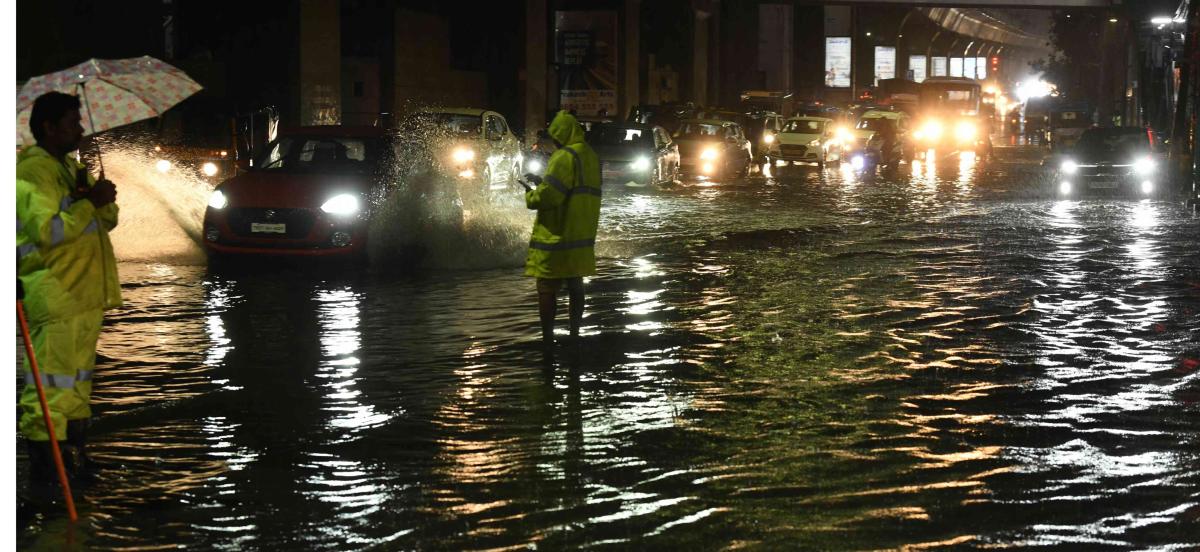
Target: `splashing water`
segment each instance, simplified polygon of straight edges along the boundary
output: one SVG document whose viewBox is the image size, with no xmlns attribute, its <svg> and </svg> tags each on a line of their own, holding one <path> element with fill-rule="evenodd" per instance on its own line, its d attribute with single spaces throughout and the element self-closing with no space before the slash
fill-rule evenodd
<svg viewBox="0 0 1200 552">
<path fill-rule="evenodd" d="M 116 257 L 121 261 L 150 261 L 182 265 L 203 265 L 207 261 L 201 245 L 203 218 L 211 186 L 199 178 L 184 174 L 175 168 L 165 174 L 155 169 L 156 160 L 132 148 L 106 149 L 103 157 L 106 176 L 117 185 L 120 210 L 120 223 L 111 235 Z"/>
<path fill-rule="evenodd" d="M 414 177 L 383 203 L 371 222 L 368 240 L 369 259 L 373 266 L 398 267 L 409 265 L 417 257 L 421 266 L 436 269 L 478 269 L 520 266 L 523 262 L 532 218 L 531 211 L 525 210 L 518 193 L 459 193 L 460 184 L 452 177 L 443 177 L 430 174 Z"/>
</svg>

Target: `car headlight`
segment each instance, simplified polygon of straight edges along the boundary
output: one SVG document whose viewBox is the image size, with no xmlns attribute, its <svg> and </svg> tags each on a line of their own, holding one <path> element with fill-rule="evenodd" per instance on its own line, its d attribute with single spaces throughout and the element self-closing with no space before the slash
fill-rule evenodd
<svg viewBox="0 0 1200 552">
<path fill-rule="evenodd" d="M 542 162 L 537 159 L 532 159 L 527 162 L 526 169 L 529 173 L 539 174 L 542 171 L 544 167 Z"/>
<path fill-rule="evenodd" d="M 633 161 L 630 165 L 630 169 L 634 171 L 644 171 L 650 169 L 650 160 L 645 157 L 641 157 Z"/>
<path fill-rule="evenodd" d="M 704 149 L 701 153 L 700 158 L 703 160 L 715 160 L 719 154 L 717 149 L 712 147 Z"/>
<path fill-rule="evenodd" d="M 1149 174 L 1154 172 L 1156 168 L 1156 165 L 1153 159 L 1146 157 L 1147 158 L 1142 158 L 1135 161 L 1133 166 L 1136 174 L 1143 175 Z"/>
<path fill-rule="evenodd" d="M 1072 160 L 1064 160 L 1061 165 L 1061 171 L 1066 174 L 1073 174 L 1077 173 L 1079 168 L 1077 163 Z"/>
<path fill-rule="evenodd" d="M 819 147 L 820 145 L 820 139 L 814 139 L 807 144 L 808 147 Z"/>
<path fill-rule="evenodd" d="M 219 190 L 214 190 L 210 196 L 208 206 L 214 209 L 222 209 L 227 206 L 228 202 L 226 196 Z"/>
<path fill-rule="evenodd" d="M 359 210 L 359 201 L 358 197 L 352 194 L 340 194 L 326 201 L 321 207 L 324 212 L 337 215 L 348 215 L 357 213 Z"/>
<path fill-rule="evenodd" d="M 925 139 L 933 141 L 936 141 L 940 139 L 944 131 L 942 124 L 937 121 L 928 121 L 922 126 L 918 132 Z"/>
<path fill-rule="evenodd" d="M 844 127 L 839 127 L 835 129 L 835 135 L 838 140 L 842 143 L 847 144 L 853 144 L 855 139 L 854 135 L 848 128 Z"/>
<path fill-rule="evenodd" d="M 775 142 L 775 138 L 774 134 L 770 133 L 764 133 L 763 139 L 764 143 L 769 144 L 771 144 Z"/>
<path fill-rule="evenodd" d="M 165 159 L 158 159 L 155 165 L 156 169 L 161 173 L 166 173 L 170 170 L 171 166 L 171 162 Z"/>
<path fill-rule="evenodd" d="M 955 128 L 955 136 L 958 141 L 969 141 L 975 139 L 978 130 L 974 124 L 966 121 L 962 121 L 957 124 Z"/>
<path fill-rule="evenodd" d="M 468 147 L 460 147 L 453 151 L 452 158 L 456 163 L 464 163 L 469 162 L 475 159 L 475 151 Z"/>
<path fill-rule="evenodd" d="M 219 170 L 218 166 L 214 163 L 210 162 L 205 162 L 202 166 L 202 170 L 203 174 L 209 177 L 212 177 L 218 174 Z"/>
</svg>

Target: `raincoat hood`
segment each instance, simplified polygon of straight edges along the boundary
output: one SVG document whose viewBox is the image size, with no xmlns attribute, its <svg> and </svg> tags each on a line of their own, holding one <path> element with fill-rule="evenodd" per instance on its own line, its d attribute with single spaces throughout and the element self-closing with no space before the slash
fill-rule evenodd
<svg viewBox="0 0 1200 552">
<path fill-rule="evenodd" d="M 577 120 L 570 112 L 563 110 L 558 113 L 550 124 L 548 132 L 551 137 L 560 143 L 565 146 L 577 144 L 584 142 L 584 132 Z"/>
</svg>

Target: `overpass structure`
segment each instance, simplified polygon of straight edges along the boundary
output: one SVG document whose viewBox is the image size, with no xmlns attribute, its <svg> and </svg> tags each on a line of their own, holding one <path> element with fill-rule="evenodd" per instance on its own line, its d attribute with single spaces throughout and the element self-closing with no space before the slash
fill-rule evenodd
<svg viewBox="0 0 1200 552">
<path fill-rule="evenodd" d="M 971 0 L 839 0 L 821 3 L 829 5 L 882 5 L 930 6 L 966 7 L 1019 8 L 1108 8 L 1122 5 L 1122 0 Z"/>
</svg>

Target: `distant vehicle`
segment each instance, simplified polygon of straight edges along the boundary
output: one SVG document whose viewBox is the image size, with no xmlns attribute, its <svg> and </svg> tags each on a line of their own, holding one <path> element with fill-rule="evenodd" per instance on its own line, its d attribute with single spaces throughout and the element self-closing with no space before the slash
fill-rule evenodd
<svg viewBox="0 0 1200 552">
<path fill-rule="evenodd" d="M 1049 139 L 1051 149 L 1055 151 L 1070 149 L 1079 139 L 1085 130 L 1094 126 L 1092 109 L 1085 104 L 1059 104 L 1050 106 L 1048 115 Z"/>
<path fill-rule="evenodd" d="M 663 127 L 628 123 L 598 123 L 587 133 L 586 140 L 600 158 L 603 181 L 642 186 L 671 182 L 679 178 L 680 168 L 679 149 Z"/>
<path fill-rule="evenodd" d="M 835 123 L 832 119 L 820 117 L 793 117 L 786 122 L 777 138 L 779 152 L 770 161 L 781 160 L 789 163 L 814 163 L 822 169 L 828 161 L 840 161 L 842 157 L 842 149 L 841 140 L 835 132 Z"/>
<path fill-rule="evenodd" d="M 438 165 L 445 172 L 466 182 L 477 183 L 482 190 L 501 190 L 515 186 L 522 173 L 523 157 L 520 141 L 511 131 L 504 117 L 497 112 L 476 108 L 438 108 L 428 107 L 417 110 L 403 125 L 404 131 L 418 135 L 405 138 L 429 141 Z"/>
<path fill-rule="evenodd" d="M 752 146 L 753 157 L 755 162 L 763 162 L 769 155 L 777 152 L 778 148 L 775 142 L 775 135 L 781 130 L 783 119 L 778 113 L 765 111 L 751 112 L 745 112 L 728 109 L 711 109 L 701 111 L 700 118 L 735 122 L 739 124 Z"/>
<path fill-rule="evenodd" d="M 717 120 L 692 119 L 683 121 L 672 137 L 679 147 L 681 169 L 684 174 L 717 177 L 743 176 L 749 173 L 753 160 L 752 147 L 741 128 L 736 122 Z"/>
<path fill-rule="evenodd" d="M 373 206 L 390 192 L 392 184 L 388 169 L 394 163 L 394 150 L 384 130 L 373 127 L 324 126 L 299 128 L 283 131 L 276 140 L 268 144 L 248 172 L 225 181 L 212 192 L 204 219 L 204 244 L 210 256 L 253 255 L 320 256 L 350 256 L 363 254 L 367 236 L 367 223 L 373 214 Z"/>
<path fill-rule="evenodd" d="M 852 132 L 853 145 L 847 145 L 845 157 L 857 171 L 865 167 L 872 168 L 878 165 L 893 165 L 904 159 L 912 159 L 913 147 L 909 133 L 909 116 L 903 112 L 871 110 L 864 113 Z"/>
<path fill-rule="evenodd" d="M 877 97 L 881 103 L 892 106 L 897 110 L 903 111 L 911 115 L 917 113 L 919 109 L 922 90 L 922 85 L 911 80 L 895 78 L 896 79 L 884 79 L 879 81 Z"/>
<path fill-rule="evenodd" d="M 1161 145 L 1155 142 L 1152 134 L 1148 129 L 1137 127 L 1117 127 L 1113 128 L 1093 128 L 1084 131 L 1075 146 L 1064 157 L 1059 168 L 1058 194 L 1065 196 L 1092 191 L 1122 191 L 1143 196 L 1154 196 L 1165 177 L 1159 153 Z"/>
<path fill-rule="evenodd" d="M 990 117 L 981 116 L 982 93 L 980 84 L 973 79 L 946 77 L 929 78 L 920 85 L 921 100 L 919 121 L 913 134 L 917 156 L 921 157 L 931 150 L 935 152 L 972 151 L 980 158 L 989 158 L 992 152 Z"/>
<path fill-rule="evenodd" d="M 794 114 L 795 101 L 791 92 L 776 90 L 745 90 L 740 95 L 741 110 L 749 112 L 763 111 L 776 113 L 785 118 Z"/>
</svg>

